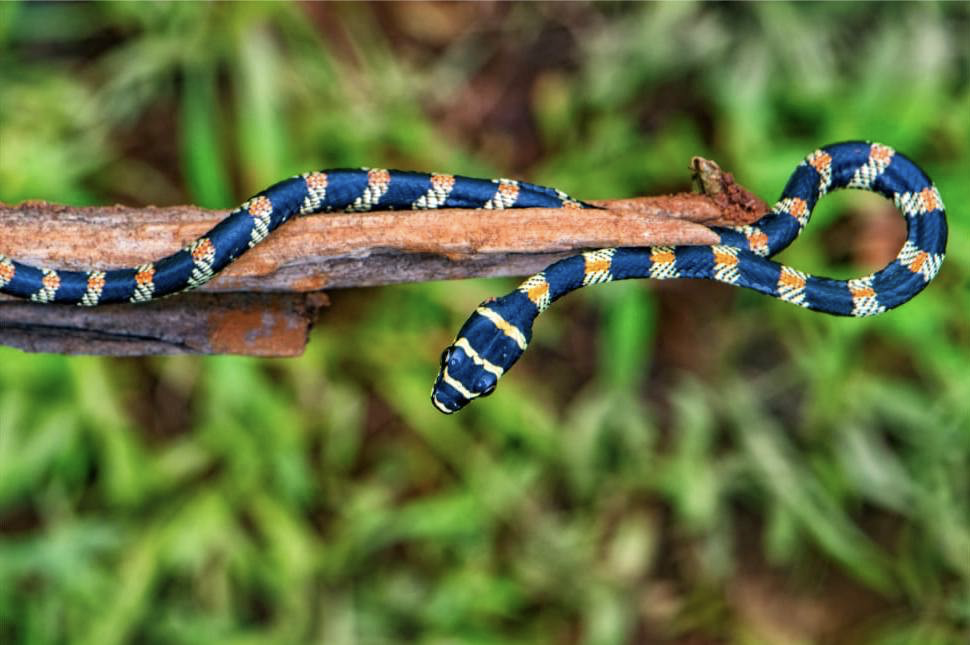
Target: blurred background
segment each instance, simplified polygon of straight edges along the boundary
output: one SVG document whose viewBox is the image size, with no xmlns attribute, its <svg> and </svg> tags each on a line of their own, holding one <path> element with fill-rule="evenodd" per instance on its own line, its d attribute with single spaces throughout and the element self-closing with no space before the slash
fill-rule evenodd
<svg viewBox="0 0 970 645">
<path fill-rule="evenodd" d="M 871 320 L 836 319 L 718 284 L 627 282 L 583 290 L 556 304 L 537 324 L 531 349 L 492 397 L 451 418 L 438 414 L 427 400 L 440 352 L 478 301 L 510 290 L 514 280 L 447 282 L 334 292 L 302 359 L 172 357 L 119 360 L 27 354 L 0 347 L 0 641 L 7 643 L 814 643 L 963 644 L 970 629 L 970 123 L 970 4 L 404 4 L 0 3 L 0 201 L 230 206 L 283 177 L 310 169 L 364 165 L 519 178 L 556 186 L 580 198 L 612 198 L 689 189 L 687 162 L 696 153 L 713 159 L 772 203 L 802 156 L 821 145 L 851 138 L 883 141 L 917 160 L 938 184 L 951 216 L 949 256 L 937 280 L 909 305 Z M 805 233 L 780 259 L 804 270 L 846 278 L 880 267 L 900 248 L 903 222 L 887 200 L 854 190 L 825 198 Z"/>
</svg>

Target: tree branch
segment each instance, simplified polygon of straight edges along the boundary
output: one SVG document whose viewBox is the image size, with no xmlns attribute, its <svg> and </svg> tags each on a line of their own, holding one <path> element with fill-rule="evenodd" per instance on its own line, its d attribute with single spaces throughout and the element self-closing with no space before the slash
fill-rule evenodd
<svg viewBox="0 0 970 645">
<path fill-rule="evenodd" d="M 205 293 L 186 294 L 143 305 L 114 305 L 89 310 L 21 302 L 0 294 L 0 343 L 32 351 L 126 355 L 191 352 L 286 356 L 299 354 L 322 300 L 312 293 L 324 289 L 483 276 L 526 275 L 582 249 L 616 246 L 711 244 L 718 239 L 706 226 L 739 224 L 757 220 L 768 207 L 710 161 L 696 158 L 692 163 L 695 179 L 704 194 L 686 194 L 593 202 L 606 210 L 573 210 L 551 209 L 395 211 L 321 214 L 292 220 L 202 288 Z M 185 206 L 163 208 L 75 207 L 33 201 L 14 206 L 0 204 L 0 253 L 26 263 L 68 269 L 103 269 L 132 266 L 168 255 L 204 233 L 228 213 Z"/>
</svg>

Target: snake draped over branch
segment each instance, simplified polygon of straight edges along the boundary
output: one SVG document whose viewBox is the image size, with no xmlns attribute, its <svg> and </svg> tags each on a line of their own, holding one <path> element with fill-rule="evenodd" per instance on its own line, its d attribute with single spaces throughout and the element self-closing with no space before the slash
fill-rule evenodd
<svg viewBox="0 0 970 645">
<path fill-rule="evenodd" d="M 500 377 L 517 361 L 529 345 L 534 321 L 553 301 L 578 288 L 610 281 L 637 278 L 704 278 L 748 288 L 802 307 L 831 314 L 858 317 L 875 315 L 903 304 L 920 292 L 939 271 L 944 257 L 947 231 L 943 202 L 936 187 L 915 163 L 886 145 L 866 142 L 844 142 L 817 149 L 796 167 L 775 206 L 755 223 L 743 226 L 714 228 L 720 243 L 708 246 L 667 246 L 606 248 L 568 257 L 531 276 L 509 294 L 482 302 L 459 331 L 455 341 L 444 350 L 431 398 L 436 408 L 447 414 L 460 409 L 476 398 L 492 394 Z M 37 302 L 94 306 L 108 303 L 143 302 L 201 286 L 293 216 L 340 210 L 353 211 L 453 208 L 597 208 L 555 189 L 507 179 L 485 180 L 452 175 L 377 169 L 338 169 L 306 173 L 277 183 L 252 197 L 198 239 L 170 256 L 134 267 L 110 270 L 69 271 L 34 267 L 0 255 L 0 292 Z M 810 275 L 768 259 L 787 247 L 803 229 L 820 197 L 843 187 L 870 190 L 892 200 L 907 221 L 907 238 L 896 258 L 880 271 L 856 279 L 836 280 Z"/>
</svg>

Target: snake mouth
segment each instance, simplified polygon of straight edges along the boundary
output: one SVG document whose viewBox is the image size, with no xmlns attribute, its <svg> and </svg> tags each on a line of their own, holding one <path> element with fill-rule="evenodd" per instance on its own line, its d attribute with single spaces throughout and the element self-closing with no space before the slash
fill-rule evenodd
<svg viewBox="0 0 970 645">
<path fill-rule="evenodd" d="M 441 412 L 450 415 L 465 407 L 470 401 L 447 382 L 443 380 L 440 373 L 431 394 L 431 401 L 435 408 Z"/>
<path fill-rule="evenodd" d="M 431 400 L 434 406 L 440 411 L 445 414 L 449 415 L 455 412 L 446 406 L 437 399 L 436 396 L 432 395 Z"/>
</svg>

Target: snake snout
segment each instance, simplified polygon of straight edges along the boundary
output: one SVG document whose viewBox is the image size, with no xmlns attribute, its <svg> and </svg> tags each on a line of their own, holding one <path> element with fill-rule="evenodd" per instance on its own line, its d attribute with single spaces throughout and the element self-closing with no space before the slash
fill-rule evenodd
<svg viewBox="0 0 970 645">
<path fill-rule="evenodd" d="M 472 400 L 485 394 L 485 390 L 493 391 L 498 378 L 482 370 L 473 358 L 474 354 L 470 349 L 466 351 L 467 344 L 460 340 L 445 349 L 442 353 L 439 372 L 432 391 L 432 402 L 438 410 L 446 414 L 450 414 L 464 407 Z"/>
</svg>

